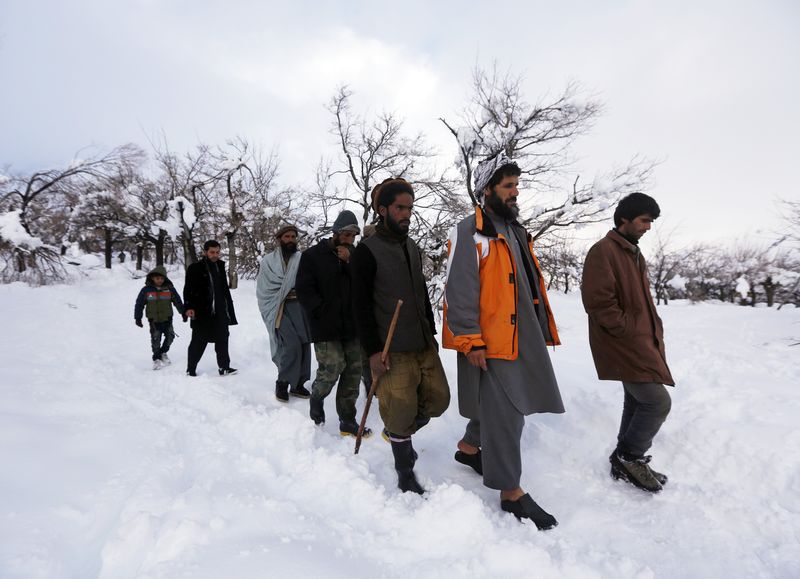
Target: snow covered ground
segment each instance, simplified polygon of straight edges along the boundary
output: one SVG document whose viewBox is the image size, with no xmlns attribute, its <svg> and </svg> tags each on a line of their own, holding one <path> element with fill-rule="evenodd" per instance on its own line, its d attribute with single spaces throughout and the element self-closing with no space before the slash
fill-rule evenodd
<svg viewBox="0 0 800 579">
<path fill-rule="evenodd" d="M 132 324 L 133 303 L 142 282 L 120 266 L 113 271 L 95 270 L 76 285 L 32 288 L 17 283 L 0 287 L 5 339 L 0 355 L 0 577 L 148 577 L 152 578 L 353 577 L 800 577 L 800 348 L 788 345 L 800 335 L 800 310 L 677 303 L 659 309 L 666 326 L 668 356 L 676 381 L 673 410 L 653 448 L 654 465 L 671 476 L 667 488 L 653 497 L 609 478 L 607 457 L 614 442 L 622 395 L 620 385 L 596 380 L 588 348 L 585 317 L 577 294 L 552 297 L 564 345 L 552 353 L 568 413 L 529 417 L 524 434 L 524 486 L 561 524 L 545 533 L 500 512 L 498 494 L 483 487 L 480 478 L 451 458 L 465 423 L 454 405 L 415 437 L 420 481 L 430 490 L 426 499 L 397 492 L 389 446 L 377 436 L 366 440 L 358 457 L 353 455 L 353 439 L 340 437 L 334 420 L 317 429 L 307 417 L 307 401 L 280 404 L 273 396 L 275 372 L 250 281 L 233 293 L 240 325 L 232 329 L 231 354 L 239 375 L 219 378 L 209 348 L 194 379 L 183 376 L 190 329 L 178 321 L 171 368 L 151 371 L 148 333 Z M 442 353 L 452 388 L 456 383 L 454 354 Z M 381 429 L 376 407 L 368 420 L 373 429 Z M 329 417 L 335 417 L 333 399 L 325 405 Z"/>
</svg>

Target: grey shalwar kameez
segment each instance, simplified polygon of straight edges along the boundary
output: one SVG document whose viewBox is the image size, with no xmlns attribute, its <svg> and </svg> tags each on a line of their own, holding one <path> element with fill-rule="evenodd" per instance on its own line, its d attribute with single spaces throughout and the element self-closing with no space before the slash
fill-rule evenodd
<svg viewBox="0 0 800 579">
<path fill-rule="evenodd" d="M 505 238 L 513 257 L 518 289 L 516 324 L 518 333 L 519 355 L 514 361 L 487 357 L 487 371 L 471 365 L 463 353 L 458 353 L 458 373 L 459 391 L 472 392 L 477 381 L 478 404 L 471 404 L 472 396 L 460 396 L 460 410 L 469 420 L 464 439 L 467 444 L 482 448 L 484 485 L 499 490 L 510 490 L 520 487 L 521 471 L 521 455 L 520 442 L 525 416 L 535 413 L 564 413 L 564 408 L 545 341 L 551 341 L 547 314 L 539 290 L 539 280 L 522 231 L 519 226 L 511 227 L 505 220 L 487 212 L 499 237 Z M 457 231 L 459 238 L 454 251 L 465 252 L 469 255 L 453 255 L 448 283 L 457 282 L 459 272 L 452 269 L 458 266 L 459 258 L 475 262 L 475 246 L 471 239 L 469 223 L 462 222 Z M 451 320 L 457 315 L 448 297 L 449 316 Z M 523 262 L 523 258 L 528 260 L 527 268 Z"/>
</svg>

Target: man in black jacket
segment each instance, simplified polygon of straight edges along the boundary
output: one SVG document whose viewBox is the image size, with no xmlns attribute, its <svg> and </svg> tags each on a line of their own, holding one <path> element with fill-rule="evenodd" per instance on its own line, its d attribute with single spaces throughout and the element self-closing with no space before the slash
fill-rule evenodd
<svg viewBox="0 0 800 579">
<path fill-rule="evenodd" d="M 351 211 L 343 210 L 335 221 L 330 238 L 324 239 L 302 254 L 295 286 L 298 297 L 310 323 L 318 367 L 310 399 L 310 417 L 318 425 L 325 422 L 324 400 L 338 382 L 336 397 L 336 408 L 340 423 L 340 434 L 356 436 L 358 428 L 356 420 L 356 404 L 361 374 L 361 349 L 357 339 L 351 301 L 350 255 L 356 237 L 360 232 L 356 217 Z M 372 434 L 366 429 L 364 435 Z"/>
<path fill-rule="evenodd" d="M 188 348 L 187 375 L 196 376 L 197 365 L 205 350 L 207 343 L 214 341 L 219 374 L 223 376 L 236 373 L 236 369 L 230 367 L 230 359 L 228 351 L 229 326 L 238 324 L 235 313 L 223 261 L 219 259 L 221 248 L 216 240 L 205 241 L 203 259 L 189 266 L 186 272 L 183 300 L 186 314 L 191 319 L 192 337 Z"/>
</svg>

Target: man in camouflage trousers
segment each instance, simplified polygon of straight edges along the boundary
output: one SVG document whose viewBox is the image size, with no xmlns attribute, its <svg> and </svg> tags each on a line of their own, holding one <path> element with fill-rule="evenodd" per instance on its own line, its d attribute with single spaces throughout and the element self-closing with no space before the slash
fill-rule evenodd
<svg viewBox="0 0 800 579">
<path fill-rule="evenodd" d="M 318 367 L 310 398 L 310 418 L 318 425 L 325 423 L 324 400 L 338 383 L 336 394 L 336 407 L 341 435 L 356 435 L 358 428 L 356 417 L 356 404 L 361 376 L 361 351 L 352 310 L 350 256 L 356 236 L 360 233 L 357 219 L 351 211 L 343 210 L 335 221 L 332 230 L 332 236 L 303 252 L 298 271 L 295 287 L 299 300 L 305 311 L 310 325 Z M 372 432 L 366 428 L 363 436 L 369 436 Z"/>
</svg>

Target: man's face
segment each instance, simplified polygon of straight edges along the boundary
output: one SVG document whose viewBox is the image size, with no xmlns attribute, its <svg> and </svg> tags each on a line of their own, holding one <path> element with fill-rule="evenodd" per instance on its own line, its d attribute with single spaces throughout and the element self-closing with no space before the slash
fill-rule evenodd
<svg viewBox="0 0 800 579">
<path fill-rule="evenodd" d="M 380 215 L 384 218 L 389 229 L 400 234 L 407 234 L 410 226 L 410 218 L 413 212 L 413 198 L 411 194 L 407 193 L 401 193 L 396 196 L 392 204 L 389 207 L 381 206 L 379 208 Z"/>
<path fill-rule="evenodd" d="M 356 236 L 357 234 L 351 231 L 341 231 L 333 234 L 333 239 L 335 246 L 343 245 L 347 245 L 351 246 L 354 245 Z"/>
<path fill-rule="evenodd" d="M 644 214 L 637 217 L 632 220 L 628 220 L 624 218 L 621 219 L 622 223 L 618 227 L 619 232 L 628 237 L 638 240 L 648 231 L 649 231 L 654 220 L 650 214 Z"/>
<path fill-rule="evenodd" d="M 519 180 L 519 176 L 506 176 L 495 186 L 490 190 L 485 193 L 486 204 L 493 212 L 502 217 L 508 219 L 516 219 L 519 214 L 519 207 L 517 203 Z"/>
<path fill-rule="evenodd" d="M 205 254 L 206 258 L 213 262 L 217 262 L 220 257 L 221 247 L 217 246 L 212 246 L 205 250 Z"/>
<path fill-rule="evenodd" d="M 289 251 L 292 252 L 297 250 L 297 234 L 294 230 L 289 230 L 282 234 L 279 238 L 279 242 L 282 248 L 284 248 Z"/>
</svg>

